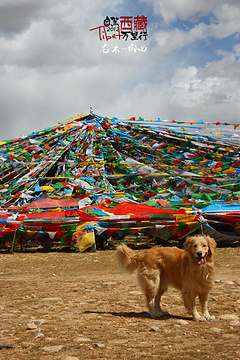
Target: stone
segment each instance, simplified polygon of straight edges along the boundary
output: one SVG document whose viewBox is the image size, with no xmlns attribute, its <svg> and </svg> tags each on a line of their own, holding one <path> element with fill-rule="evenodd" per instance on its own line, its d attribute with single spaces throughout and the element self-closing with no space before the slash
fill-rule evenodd
<svg viewBox="0 0 240 360">
<path fill-rule="evenodd" d="M 210 330 L 214 332 L 219 333 L 223 331 L 223 330 L 215 327 L 210 329 Z"/>
<path fill-rule="evenodd" d="M 104 344 L 96 343 L 92 343 L 92 346 L 95 348 L 103 348 L 106 346 Z"/>
<path fill-rule="evenodd" d="M 36 330 L 37 328 L 37 327 L 33 322 L 29 322 L 27 325 L 27 330 Z"/>
<path fill-rule="evenodd" d="M 30 323 L 34 323 L 35 325 L 38 324 L 36 325 L 41 325 L 47 322 L 45 321 L 47 320 L 41 319 L 34 319 L 30 321 Z"/>
<path fill-rule="evenodd" d="M 233 320 L 235 321 L 231 321 L 229 324 L 229 325 L 234 326 L 240 326 L 240 321 L 238 320 Z"/>
<path fill-rule="evenodd" d="M 235 285 L 234 282 L 230 281 L 225 281 L 225 284 L 230 285 Z"/>
<path fill-rule="evenodd" d="M 55 345 L 57 346 L 53 346 L 43 347 L 39 349 L 47 352 L 57 352 L 61 350 L 61 349 L 65 347 L 64 345 Z"/>
<path fill-rule="evenodd" d="M 36 338 L 40 338 L 44 337 L 44 334 L 43 333 L 39 333 L 36 337 Z"/>
<path fill-rule="evenodd" d="M 67 356 L 62 358 L 64 360 L 79 360 L 79 358 L 74 356 Z"/>
<path fill-rule="evenodd" d="M 11 349 L 14 347 L 5 345 L 0 345 L 0 350 L 5 349 Z"/>
<path fill-rule="evenodd" d="M 101 284 L 106 285 L 116 285 L 117 283 L 116 282 L 108 281 L 109 282 L 104 282 Z"/>
<path fill-rule="evenodd" d="M 180 325 L 189 325 L 188 321 L 180 319 L 180 320 L 175 321 Z"/>
<path fill-rule="evenodd" d="M 152 326 L 150 329 L 150 331 L 151 331 L 155 332 L 160 330 L 160 328 L 156 326 Z"/>
<path fill-rule="evenodd" d="M 222 314 L 224 315 L 220 315 L 219 318 L 219 319 L 223 320 L 227 320 L 238 321 L 239 319 L 240 318 L 236 315 L 232 314 Z"/>
<path fill-rule="evenodd" d="M 80 342 L 90 342 L 91 340 L 91 339 L 83 337 L 77 337 L 75 340 L 75 341 Z"/>
<path fill-rule="evenodd" d="M 129 294 L 132 295 L 142 295 L 142 293 L 143 292 L 139 291 L 133 290 L 135 291 L 130 291 Z"/>
<path fill-rule="evenodd" d="M 238 336 L 236 334 L 232 334 L 228 333 L 229 334 L 223 334 L 222 337 L 226 339 L 234 340 L 238 339 Z"/>
<path fill-rule="evenodd" d="M 108 343 L 112 344 L 119 345 L 127 343 L 129 341 L 126 339 L 121 339 L 117 340 L 112 340 Z"/>
</svg>

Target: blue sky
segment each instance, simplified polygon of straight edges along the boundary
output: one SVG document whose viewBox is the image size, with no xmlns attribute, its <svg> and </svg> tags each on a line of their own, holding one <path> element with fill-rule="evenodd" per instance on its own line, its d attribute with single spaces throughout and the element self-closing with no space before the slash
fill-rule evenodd
<svg viewBox="0 0 240 360">
<path fill-rule="evenodd" d="M 0 140 L 14 138 L 51 126 L 80 113 L 88 114 L 91 104 L 96 114 L 110 117 L 127 118 L 140 116 L 146 119 L 165 119 L 182 121 L 227 122 L 233 124 L 240 124 L 240 88 L 240 68 L 239 64 L 240 44 L 240 2 L 236 0 L 143 0 L 139 1 L 111 0 L 40 0 L 0 0 L 0 121 L 1 125 Z M 145 15 L 148 20 L 148 41 L 117 40 L 99 41 L 98 31 L 88 31 L 92 28 L 102 25 L 105 16 L 127 16 Z M 147 51 L 140 51 L 141 46 L 145 46 Z M 103 53 L 103 46 L 109 51 Z M 117 46 L 120 52 L 114 52 Z"/>
</svg>

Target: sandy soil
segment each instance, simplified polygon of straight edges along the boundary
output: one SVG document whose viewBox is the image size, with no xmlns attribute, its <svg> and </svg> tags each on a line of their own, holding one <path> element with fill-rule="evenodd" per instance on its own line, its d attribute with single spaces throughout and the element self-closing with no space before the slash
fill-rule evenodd
<svg viewBox="0 0 240 360">
<path fill-rule="evenodd" d="M 240 297 L 239 248 L 220 248 L 216 250 L 215 261 L 216 266 L 215 285 L 210 297 L 209 307 L 211 313 L 215 315 L 217 320 L 209 323 L 197 323 L 191 320 L 185 310 L 179 292 L 171 289 L 163 298 L 163 308 L 169 311 L 172 317 L 161 320 L 151 319 L 147 313 L 144 300 L 137 283 L 136 275 L 122 275 L 118 273 L 113 250 L 79 253 L 49 252 L 0 254 L 0 360 L 32 360 L 39 359 L 48 360 L 107 359 L 222 359 L 240 359 L 239 350 L 239 318 Z"/>
</svg>

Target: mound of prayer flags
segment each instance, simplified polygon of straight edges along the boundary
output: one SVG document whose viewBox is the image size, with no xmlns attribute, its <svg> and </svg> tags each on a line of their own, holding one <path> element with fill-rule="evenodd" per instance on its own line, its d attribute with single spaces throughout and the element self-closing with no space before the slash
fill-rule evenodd
<svg viewBox="0 0 240 360">
<path fill-rule="evenodd" d="M 136 234 L 141 234 L 149 238 L 153 238 L 163 244 L 173 243 L 181 245 L 187 235 L 196 232 L 204 232 L 214 237 L 220 245 L 235 245 L 239 243 L 240 234 L 240 129 L 237 124 L 222 124 L 217 121 L 205 124 L 202 120 L 190 123 L 162 120 L 127 119 L 107 118 L 90 113 L 89 115 L 79 115 L 50 127 L 16 139 L 0 141 L 0 248 L 8 247 L 15 248 L 39 244 L 47 249 L 55 243 L 76 248 L 83 251 L 95 243 L 106 244 L 109 238 L 119 239 Z"/>
</svg>

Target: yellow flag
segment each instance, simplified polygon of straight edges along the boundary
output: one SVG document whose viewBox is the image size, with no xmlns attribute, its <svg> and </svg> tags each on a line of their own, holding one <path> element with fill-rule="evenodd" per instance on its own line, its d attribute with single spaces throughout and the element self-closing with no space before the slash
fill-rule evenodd
<svg viewBox="0 0 240 360">
<path fill-rule="evenodd" d="M 55 190 L 53 187 L 49 186 L 41 186 L 41 189 L 44 191 L 51 192 Z"/>
<path fill-rule="evenodd" d="M 177 225 L 181 223 L 188 224 L 188 225 L 194 223 L 198 221 L 198 217 L 196 215 L 190 214 L 181 214 L 176 216 L 176 220 L 175 220 Z"/>
<path fill-rule="evenodd" d="M 79 251 L 82 252 L 89 248 L 90 247 L 95 243 L 95 235 L 93 230 L 92 232 L 86 233 L 82 238 L 78 246 L 79 247 Z"/>
</svg>

